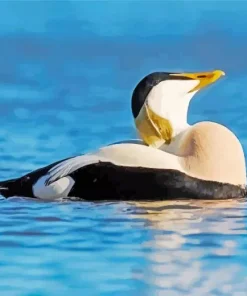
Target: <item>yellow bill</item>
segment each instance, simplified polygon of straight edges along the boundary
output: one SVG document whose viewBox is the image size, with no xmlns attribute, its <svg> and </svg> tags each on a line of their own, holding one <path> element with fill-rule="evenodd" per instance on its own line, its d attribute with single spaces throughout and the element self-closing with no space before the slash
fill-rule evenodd
<svg viewBox="0 0 247 296">
<path fill-rule="evenodd" d="M 190 78 L 195 80 L 199 80 L 199 84 L 193 89 L 189 92 L 193 92 L 201 89 L 213 83 L 219 79 L 220 77 L 225 76 L 225 72 L 224 72 L 221 70 L 215 70 L 211 72 L 206 72 L 188 73 L 180 73 L 174 74 L 172 73 L 168 75 L 173 76 L 181 76 Z"/>
</svg>

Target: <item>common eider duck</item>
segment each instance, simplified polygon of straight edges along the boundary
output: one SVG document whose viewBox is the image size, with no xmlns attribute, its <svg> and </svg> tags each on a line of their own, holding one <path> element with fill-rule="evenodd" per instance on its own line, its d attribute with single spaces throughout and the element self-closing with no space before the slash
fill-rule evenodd
<svg viewBox="0 0 247 296">
<path fill-rule="evenodd" d="M 0 192 L 4 197 L 19 196 L 31 197 L 46 200 L 77 197 L 86 200 L 156 200 L 190 198 L 195 199 L 218 199 L 241 198 L 246 195 L 246 173 L 244 153 L 241 144 L 235 135 L 228 128 L 213 122 L 199 122 L 190 127 L 187 122 L 187 113 L 190 100 L 197 91 L 219 79 L 224 73 L 218 70 L 213 72 L 199 73 L 154 73 L 147 76 L 136 86 L 132 98 L 132 109 L 137 129 L 144 142 L 138 143 L 131 142 L 113 144 L 102 148 L 94 152 L 65 159 L 39 169 L 19 178 L 0 182 Z"/>
</svg>

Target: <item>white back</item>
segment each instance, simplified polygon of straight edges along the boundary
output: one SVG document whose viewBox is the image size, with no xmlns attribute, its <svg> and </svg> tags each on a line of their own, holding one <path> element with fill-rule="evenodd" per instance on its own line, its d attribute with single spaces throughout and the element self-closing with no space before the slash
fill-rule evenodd
<svg viewBox="0 0 247 296">
<path fill-rule="evenodd" d="M 98 150 L 94 155 L 99 157 L 99 160 L 104 159 L 105 162 L 107 160 L 117 165 L 125 166 L 144 167 L 151 168 L 170 169 L 174 169 L 182 171 L 182 169 L 177 156 L 167 153 L 152 147 L 131 143 L 121 143 L 123 144 L 118 144 L 110 146 L 104 147 Z"/>
</svg>

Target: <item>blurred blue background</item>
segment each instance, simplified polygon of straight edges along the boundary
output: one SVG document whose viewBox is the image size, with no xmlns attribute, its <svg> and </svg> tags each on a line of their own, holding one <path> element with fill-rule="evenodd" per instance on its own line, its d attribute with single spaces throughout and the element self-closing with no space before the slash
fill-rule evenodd
<svg viewBox="0 0 247 296">
<path fill-rule="evenodd" d="M 130 106 L 131 93 L 137 82 L 144 76 L 153 71 L 200 71 L 220 69 L 226 71 L 226 77 L 197 95 L 190 106 L 189 123 L 204 120 L 217 121 L 230 127 L 239 137 L 246 151 L 247 147 L 246 118 L 247 97 L 246 93 L 247 1 L 39 1 L 12 1 L 0 1 L 0 150 L 1 156 L 0 179 L 12 178 L 62 158 L 94 149 L 111 142 L 136 137 Z M 122 203 L 41 203 L 15 198 L 7 201 L 1 200 L 0 223 L 0 274 L 0 295 L 83 295 L 196 295 L 246 295 L 247 283 L 247 267 L 246 202 L 209 203 L 205 202 Z"/>
</svg>

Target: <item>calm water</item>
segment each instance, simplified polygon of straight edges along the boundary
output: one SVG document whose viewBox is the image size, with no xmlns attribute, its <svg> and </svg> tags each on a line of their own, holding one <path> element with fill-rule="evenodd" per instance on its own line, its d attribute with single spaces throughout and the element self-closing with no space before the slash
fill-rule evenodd
<svg viewBox="0 0 247 296">
<path fill-rule="evenodd" d="M 190 107 L 189 123 L 201 120 L 212 120 L 227 125 L 237 134 L 247 152 L 247 93 L 246 25 L 247 1 L 181 1 L 177 2 L 119 1 L 112 2 L 68 1 L 1 1 L 0 6 L 0 151 L 1 155 L 0 180 L 15 177 L 62 158 L 89 151 L 111 142 L 136 137 L 130 110 L 130 96 L 135 84 L 147 73 L 158 70 L 173 71 L 200 71 L 218 68 L 224 70 L 228 76 L 196 96 Z M 18 198 L 8 200 L 0 199 L 0 226 L 0 295 L 28 295 L 32 296 L 71 295 L 224 295 L 245 296 L 247 288 L 247 204 L 246 200 L 221 202 L 186 201 L 150 203 L 105 203 L 61 202 L 47 203 Z"/>
</svg>

